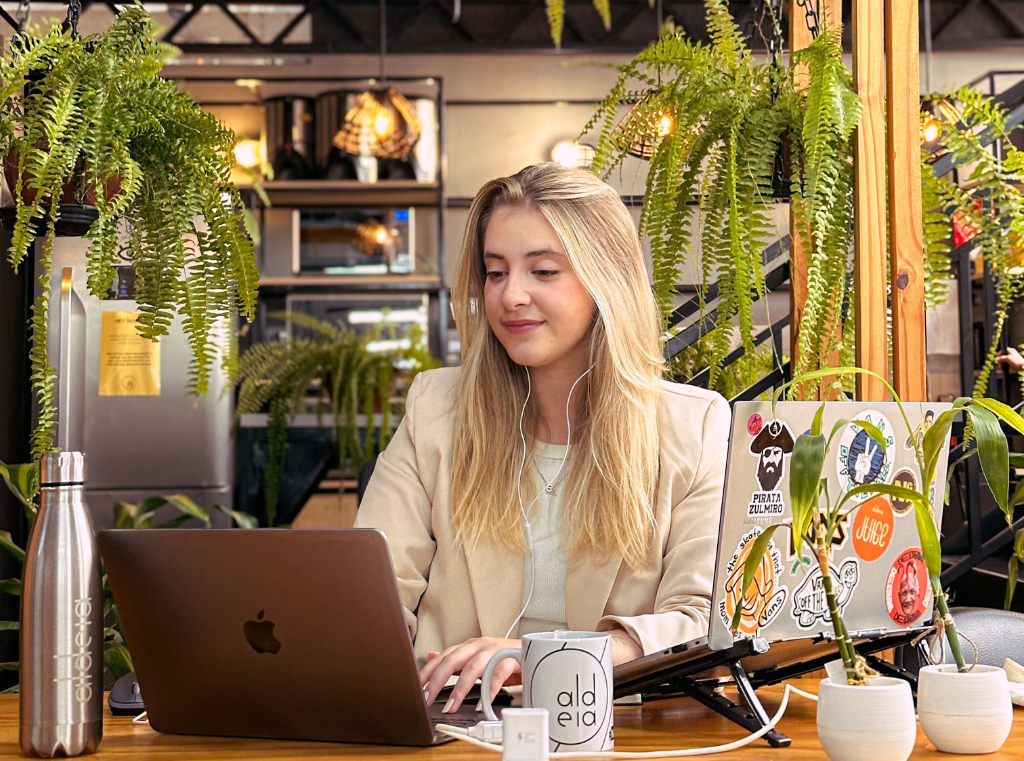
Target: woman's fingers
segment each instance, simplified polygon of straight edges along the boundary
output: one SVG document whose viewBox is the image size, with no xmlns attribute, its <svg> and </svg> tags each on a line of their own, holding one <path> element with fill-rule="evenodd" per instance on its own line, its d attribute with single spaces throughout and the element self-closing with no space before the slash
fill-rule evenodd
<svg viewBox="0 0 1024 761">
<path fill-rule="evenodd" d="M 478 679 L 483 676 L 483 670 L 487 668 L 487 664 L 500 647 L 490 646 L 480 648 L 464 665 L 458 680 L 452 690 L 452 697 L 444 706 L 443 713 L 451 713 L 458 710 Z M 499 685 L 492 692 L 492 701 L 506 678 L 519 666 L 513 659 L 503 659 L 495 668 L 495 672 L 489 682 Z"/>
<path fill-rule="evenodd" d="M 512 677 L 520 670 L 520 665 L 516 660 L 509 658 L 501 661 L 495 668 L 492 676 L 490 688 L 490 698 L 492 702 L 503 685 L 512 681 Z"/>
<path fill-rule="evenodd" d="M 478 651 L 480 646 L 475 641 L 470 640 L 443 653 L 424 668 L 434 667 L 424 686 L 428 703 L 432 702 L 444 687 L 450 677 L 455 674 L 461 672 L 467 661 Z"/>
<path fill-rule="evenodd" d="M 448 648 L 437 654 L 425 664 L 419 673 L 420 682 L 424 689 L 425 699 L 428 704 L 432 703 L 442 688 L 454 671 L 450 671 L 440 676 L 440 685 L 435 689 L 431 689 L 431 685 L 438 681 L 434 678 L 438 675 L 438 669 L 444 669 L 445 659 L 453 652 L 462 647 L 465 643 Z"/>
</svg>

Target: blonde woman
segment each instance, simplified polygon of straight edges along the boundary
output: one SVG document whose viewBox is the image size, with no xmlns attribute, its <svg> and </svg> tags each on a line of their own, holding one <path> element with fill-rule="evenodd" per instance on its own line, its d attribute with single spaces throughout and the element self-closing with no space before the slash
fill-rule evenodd
<svg viewBox="0 0 1024 761">
<path fill-rule="evenodd" d="M 562 629 L 610 632 L 616 664 L 707 634 L 730 416 L 729 404 L 715 392 L 664 381 L 658 315 L 632 218 L 617 193 L 589 171 L 547 163 L 487 183 L 473 200 L 451 294 L 462 350 L 462 366 L 420 373 L 409 390 L 405 417 L 377 464 L 359 509 L 356 525 L 381 528 L 387 535 L 428 704 L 455 673 L 460 675 L 443 710 L 455 712 L 495 651 L 517 646 L 525 632 Z M 519 679 L 519 664 L 508 658 L 497 667 L 490 692 Z"/>
</svg>

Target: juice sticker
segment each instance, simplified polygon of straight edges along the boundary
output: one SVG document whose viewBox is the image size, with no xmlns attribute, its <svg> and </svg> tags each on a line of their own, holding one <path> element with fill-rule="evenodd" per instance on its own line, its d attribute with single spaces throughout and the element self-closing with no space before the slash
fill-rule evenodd
<svg viewBox="0 0 1024 761">
<path fill-rule="evenodd" d="M 870 499 L 858 508 L 853 523 L 853 543 L 856 554 L 863 560 L 869 562 L 876 560 L 883 555 L 889 546 L 894 532 L 894 516 L 888 498 L 882 494 Z"/>
<path fill-rule="evenodd" d="M 726 625 L 731 625 L 737 606 L 741 606 L 742 610 L 737 636 L 753 637 L 771 624 L 783 609 L 788 595 L 788 588 L 780 583 L 783 570 L 780 550 L 776 547 L 774 539 L 770 541 L 746 594 L 740 597 L 745 561 L 762 529 L 755 526 L 742 537 L 733 556 L 726 565 L 725 599 L 719 602 L 719 613 Z"/>
<path fill-rule="evenodd" d="M 920 548 L 910 548 L 901 553 L 889 570 L 885 585 L 885 605 L 890 618 L 899 626 L 911 626 L 931 610 L 932 592 L 925 561 Z"/>
</svg>

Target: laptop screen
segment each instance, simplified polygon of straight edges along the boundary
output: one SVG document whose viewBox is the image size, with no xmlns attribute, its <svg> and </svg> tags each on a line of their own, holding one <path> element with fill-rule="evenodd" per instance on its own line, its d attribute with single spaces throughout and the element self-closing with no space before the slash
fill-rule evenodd
<svg viewBox="0 0 1024 761">
<path fill-rule="evenodd" d="M 793 445 L 799 435 L 810 430 L 819 402 L 778 402 L 773 416 L 771 402 L 738 402 L 734 407 L 717 555 L 709 637 L 711 648 L 722 649 L 734 643 L 730 625 L 737 605 L 744 607 L 738 637 L 762 637 L 770 641 L 834 635 L 821 575 L 812 547 L 804 545 L 798 558 L 789 529 L 777 528 L 747 594 L 740 600 L 744 562 L 755 540 L 767 526 L 792 523 L 789 483 Z M 882 495 L 869 495 L 862 499 L 851 498 L 835 533 L 830 573 L 839 608 L 849 632 L 880 633 L 925 624 L 931 617 L 933 600 L 911 503 Z M 826 438 L 837 421 L 850 420 L 838 430 L 827 453 L 824 472 L 832 505 L 856 485 L 875 483 L 896 484 L 919 490 L 921 477 L 913 446 L 936 417 L 953 405 L 946 403 L 903 403 L 910 424 L 908 428 L 896 403 L 832 402 L 825 406 L 823 428 Z M 949 441 L 945 442 L 931 493 L 937 525 L 941 523 Z M 865 420 L 878 428 L 886 439 L 884 448 L 856 423 Z"/>
</svg>

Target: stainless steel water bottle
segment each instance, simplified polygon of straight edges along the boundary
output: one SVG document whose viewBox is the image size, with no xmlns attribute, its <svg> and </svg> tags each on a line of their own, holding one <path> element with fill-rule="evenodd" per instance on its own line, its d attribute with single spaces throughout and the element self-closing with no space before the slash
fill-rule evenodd
<svg viewBox="0 0 1024 761">
<path fill-rule="evenodd" d="M 103 613 L 100 560 L 90 515 L 84 497 L 85 456 L 78 452 L 59 452 L 42 456 L 40 471 L 41 491 L 39 509 L 26 552 L 21 603 L 20 744 L 24 753 L 45 757 L 74 756 L 95 751 L 102 737 L 103 705 Z"/>
</svg>

